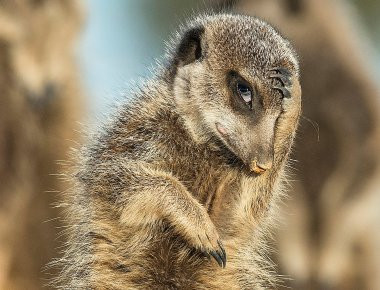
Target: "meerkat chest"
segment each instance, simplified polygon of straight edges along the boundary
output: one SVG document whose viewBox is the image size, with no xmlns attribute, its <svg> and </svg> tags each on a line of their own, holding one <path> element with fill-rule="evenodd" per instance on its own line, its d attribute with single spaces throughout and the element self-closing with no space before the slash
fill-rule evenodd
<svg viewBox="0 0 380 290">
<path fill-rule="evenodd" d="M 273 187 L 264 180 L 257 178 L 247 178 L 229 175 L 219 182 L 214 189 L 214 194 L 210 195 L 206 204 L 210 216 L 218 230 L 225 240 L 230 239 L 243 242 L 253 234 L 261 219 L 263 219 L 270 206 L 271 198 L 273 194 Z"/>
</svg>

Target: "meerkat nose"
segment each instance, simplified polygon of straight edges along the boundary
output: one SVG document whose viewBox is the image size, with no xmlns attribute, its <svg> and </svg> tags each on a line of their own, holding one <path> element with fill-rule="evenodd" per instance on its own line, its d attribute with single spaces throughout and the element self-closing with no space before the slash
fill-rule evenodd
<svg viewBox="0 0 380 290">
<path fill-rule="evenodd" d="M 250 170 L 257 174 L 262 174 L 266 171 L 272 167 L 272 162 L 262 163 L 258 163 L 257 160 L 255 160 L 251 162 L 250 166 Z"/>
</svg>

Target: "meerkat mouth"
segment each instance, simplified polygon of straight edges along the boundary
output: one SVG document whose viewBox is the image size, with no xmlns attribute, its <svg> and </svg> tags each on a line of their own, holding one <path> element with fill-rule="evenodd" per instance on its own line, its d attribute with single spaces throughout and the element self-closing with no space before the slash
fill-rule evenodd
<svg viewBox="0 0 380 290">
<path fill-rule="evenodd" d="M 266 166 L 260 165 L 256 159 L 252 161 L 248 164 L 241 159 L 230 147 L 232 147 L 228 133 L 226 129 L 219 122 L 215 122 L 215 126 L 217 130 L 221 136 L 223 140 L 220 140 L 220 144 L 221 143 L 224 150 L 222 151 L 228 151 L 229 158 L 227 159 L 232 160 L 233 160 L 233 163 L 229 163 L 234 165 L 238 164 L 240 169 L 246 169 L 243 171 L 247 171 L 251 174 L 253 173 L 257 175 L 261 175 L 266 172 L 270 168 Z"/>
<path fill-rule="evenodd" d="M 227 162 L 227 164 L 233 167 L 237 168 L 241 171 L 245 172 L 248 175 L 252 175 L 253 172 L 257 174 L 259 174 L 258 173 L 252 170 L 250 165 L 247 165 L 234 151 L 231 147 L 232 147 L 231 143 L 229 139 L 227 130 L 219 123 L 217 121 L 215 124 L 217 131 L 221 135 L 217 137 L 218 142 L 217 143 L 221 151 L 221 154 L 226 158 Z"/>
<path fill-rule="evenodd" d="M 221 135 L 226 136 L 227 136 L 227 132 L 225 128 L 218 122 L 215 123 L 216 128 Z"/>
</svg>

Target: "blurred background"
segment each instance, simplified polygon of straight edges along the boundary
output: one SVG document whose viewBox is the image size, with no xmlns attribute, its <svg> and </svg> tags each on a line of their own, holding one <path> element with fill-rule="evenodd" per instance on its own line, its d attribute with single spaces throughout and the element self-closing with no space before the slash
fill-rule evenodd
<svg viewBox="0 0 380 290">
<path fill-rule="evenodd" d="M 380 2 L 375 0 L 241 0 L 234 1 L 200 0 L 195 1 L 115 0 L 111 1 L 93 0 L 84 1 L 66 0 L 0 0 L 0 175 L 0 289 L 41 289 L 55 271 L 45 269 L 46 263 L 59 256 L 59 249 L 64 243 L 63 226 L 58 219 L 59 211 L 54 205 L 70 185 L 60 173 L 67 162 L 70 147 L 78 147 L 83 141 L 82 127 L 93 128 L 107 117 L 115 102 L 128 97 L 128 90 L 144 78 L 150 76 L 156 60 L 164 54 L 166 40 L 186 18 L 201 12 L 225 10 L 259 16 L 273 24 L 292 41 L 300 57 L 303 93 L 303 114 L 291 164 L 289 195 L 279 214 L 280 223 L 273 242 L 275 253 L 272 258 L 278 266 L 278 271 L 284 278 L 283 286 L 293 289 L 380 289 L 380 84 Z"/>
</svg>

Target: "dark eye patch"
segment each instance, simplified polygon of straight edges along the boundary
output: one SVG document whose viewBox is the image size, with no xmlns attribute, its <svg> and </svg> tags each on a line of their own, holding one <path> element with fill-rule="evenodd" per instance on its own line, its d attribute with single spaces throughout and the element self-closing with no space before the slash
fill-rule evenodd
<svg viewBox="0 0 380 290">
<path fill-rule="evenodd" d="M 233 93 L 240 101 L 240 103 L 244 103 L 247 108 L 252 109 L 255 96 L 255 91 L 246 80 L 242 77 L 236 72 L 231 70 L 228 74 L 227 79 L 229 86 L 231 89 Z"/>
<path fill-rule="evenodd" d="M 238 82 L 237 85 L 236 89 L 238 94 L 249 107 L 250 108 L 252 108 L 252 92 L 250 88 L 244 84 Z"/>
</svg>

